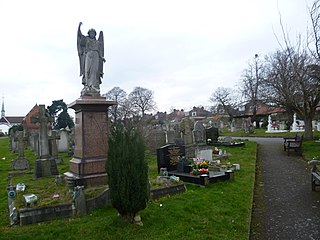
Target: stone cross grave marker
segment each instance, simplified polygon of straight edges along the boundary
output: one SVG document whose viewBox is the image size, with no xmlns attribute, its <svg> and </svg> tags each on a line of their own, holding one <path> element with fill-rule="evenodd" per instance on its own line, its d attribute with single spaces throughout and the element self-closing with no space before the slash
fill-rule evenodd
<svg viewBox="0 0 320 240">
<path fill-rule="evenodd" d="M 58 175 L 58 172 L 55 160 L 51 159 L 50 156 L 49 151 L 48 134 L 48 130 L 53 120 L 47 112 L 44 105 L 39 105 L 40 110 L 38 114 L 38 116 L 34 117 L 31 118 L 31 122 L 39 124 L 39 159 L 36 160 L 35 165 L 35 178 L 38 178 L 51 175 Z"/>
<path fill-rule="evenodd" d="M 28 159 L 24 156 L 24 152 L 25 148 L 26 138 L 24 137 L 24 133 L 23 131 L 19 131 L 17 137 L 14 138 L 14 141 L 18 143 L 18 157 L 14 160 L 12 162 L 12 166 L 13 170 L 22 170 L 29 169 L 29 163 Z"/>
<path fill-rule="evenodd" d="M 49 151 L 52 159 L 54 159 L 56 163 L 61 163 L 61 159 L 59 159 L 58 153 L 57 140 L 61 139 L 60 138 L 60 136 L 56 130 L 52 130 L 51 132 L 51 136 L 49 136 Z"/>
<path fill-rule="evenodd" d="M 39 158 L 42 159 L 47 159 L 49 156 L 48 134 L 48 130 L 53 119 L 52 119 L 46 111 L 44 105 L 39 105 L 40 110 L 37 116 L 35 116 L 31 117 L 31 123 L 35 123 L 35 124 L 39 125 Z"/>
<path fill-rule="evenodd" d="M 15 141 L 16 136 L 17 138 L 17 132 L 10 131 L 9 137 L 10 145 L 10 149 L 12 153 L 13 151 L 13 153 L 17 152 L 18 145 L 17 141 Z"/>
<path fill-rule="evenodd" d="M 193 125 L 191 120 L 189 119 L 183 119 L 181 123 L 180 124 L 181 137 L 183 138 L 185 145 L 189 145 L 193 143 L 192 132 L 192 127 Z"/>
</svg>

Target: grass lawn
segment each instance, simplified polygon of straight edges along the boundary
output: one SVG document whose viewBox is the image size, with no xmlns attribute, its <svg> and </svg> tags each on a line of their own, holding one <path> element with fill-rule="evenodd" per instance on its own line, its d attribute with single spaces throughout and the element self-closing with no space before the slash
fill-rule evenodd
<svg viewBox="0 0 320 240">
<path fill-rule="evenodd" d="M 0 182 L 1 186 L 0 197 L 0 239 L 120 239 L 238 239 L 247 239 L 249 230 L 255 171 L 256 154 L 257 148 L 255 143 L 247 141 L 245 147 L 223 148 L 231 155 L 227 161 L 240 164 L 242 170 L 235 172 L 235 180 L 217 182 L 209 185 L 204 188 L 188 184 L 186 192 L 172 197 L 165 197 L 149 203 L 146 209 L 140 212 L 144 226 L 131 225 L 119 218 L 115 209 L 108 207 L 97 210 L 86 216 L 80 218 L 64 219 L 20 227 L 9 227 L 9 222 L 7 208 L 7 194 L 6 190 L 8 173 L 11 169 L 10 161 L 16 156 L 8 151 L 8 139 L 0 139 Z M 49 177 L 47 180 L 23 180 L 28 182 L 27 187 L 42 186 L 48 193 L 59 190 L 44 186 L 54 179 Z M 157 175 L 156 156 L 148 154 L 149 174 L 152 179 Z M 68 170 L 68 159 L 64 158 L 64 164 L 58 166 L 61 173 Z M 35 156 L 29 151 L 27 155 L 33 168 Z"/>
</svg>

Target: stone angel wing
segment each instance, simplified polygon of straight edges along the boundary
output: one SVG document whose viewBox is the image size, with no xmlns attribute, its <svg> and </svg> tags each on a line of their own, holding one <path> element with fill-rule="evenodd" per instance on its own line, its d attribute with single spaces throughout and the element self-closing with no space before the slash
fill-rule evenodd
<svg viewBox="0 0 320 240">
<path fill-rule="evenodd" d="M 100 77 L 102 78 L 104 73 L 103 72 L 104 55 L 104 38 L 103 33 L 101 30 L 99 34 L 98 41 L 100 42 L 99 53 L 100 58 L 99 59 L 99 69 Z M 101 80 L 100 78 L 100 82 L 101 84 Z"/>
<path fill-rule="evenodd" d="M 79 27 L 77 35 L 77 48 L 79 60 L 80 68 L 80 76 L 84 76 L 84 63 L 85 43 L 85 37 L 81 32 L 80 27 Z"/>
</svg>

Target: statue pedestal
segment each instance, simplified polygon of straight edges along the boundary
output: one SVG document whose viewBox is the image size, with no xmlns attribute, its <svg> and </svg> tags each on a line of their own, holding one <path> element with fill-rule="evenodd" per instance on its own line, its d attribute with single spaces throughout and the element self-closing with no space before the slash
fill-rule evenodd
<svg viewBox="0 0 320 240">
<path fill-rule="evenodd" d="M 77 186 L 93 186 L 107 184 L 106 164 L 108 152 L 108 108 L 117 103 L 113 101 L 108 101 L 103 97 L 95 97 L 83 96 L 67 106 L 75 110 L 75 145 L 74 158 L 70 161 L 69 172 L 64 173 L 65 178 L 70 188 Z"/>
</svg>

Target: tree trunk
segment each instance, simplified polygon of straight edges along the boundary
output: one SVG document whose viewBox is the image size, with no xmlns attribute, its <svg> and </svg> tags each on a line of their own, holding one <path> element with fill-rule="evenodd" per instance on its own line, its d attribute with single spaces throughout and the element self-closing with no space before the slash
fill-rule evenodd
<svg viewBox="0 0 320 240">
<path fill-rule="evenodd" d="M 305 117 L 304 121 L 305 127 L 304 125 L 305 130 L 304 137 L 306 140 L 313 140 L 312 122 L 312 119 L 308 117 Z"/>
</svg>

